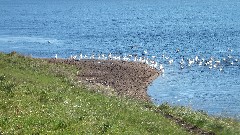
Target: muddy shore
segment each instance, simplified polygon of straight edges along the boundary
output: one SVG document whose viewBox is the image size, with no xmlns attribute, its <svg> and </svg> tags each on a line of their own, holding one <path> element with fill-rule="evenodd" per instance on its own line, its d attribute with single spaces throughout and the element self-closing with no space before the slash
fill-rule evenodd
<svg viewBox="0 0 240 135">
<path fill-rule="evenodd" d="M 79 67 L 78 79 L 85 82 L 90 83 L 99 83 L 105 86 L 109 86 L 114 89 L 117 94 L 121 96 L 125 96 L 146 101 L 150 101 L 150 99 L 148 95 L 147 94 L 147 88 L 150 83 L 157 77 L 161 74 L 161 72 L 157 70 L 152 68 L 146 64 L 135 62 L 122 61 L 104 60 L 98 60 L 90 59 L 80 60 L 58 59 L 51 59 L 48 61 L 55 63 L 63 63 L 77 66 L 78 69 Z"/>
</svg>

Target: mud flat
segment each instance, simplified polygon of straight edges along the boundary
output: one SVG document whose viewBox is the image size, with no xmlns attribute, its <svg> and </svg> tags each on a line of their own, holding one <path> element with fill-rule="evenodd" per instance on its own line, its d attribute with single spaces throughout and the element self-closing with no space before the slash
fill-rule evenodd
<svg viewBox="0 0 240 135">
<path fill-rule="evenodd" d="M 85 82 L 90 83 L 99 83 L 106 86 L 109 86 L 114 89 L 117 94 L 121 96 L 125 96 L 137 99 L 145 100 L 146 101 L 150 101 L 150 99 L 148 95 L 147 94 L 147 88 L 150 83 L 158 76 L 162 73 L 156 69 L 154 69 L 147 65 L 142 63 L 124 61 L 102 60 L 96 60 L 92 59 L 80 60 L 58 59 L 51 59 L 48 61 L 56 63 L 63 63 L 71 65 L 75 65 L 79 68 L 80 72 L 78 74 L 78 79 Z"/>
</svg>

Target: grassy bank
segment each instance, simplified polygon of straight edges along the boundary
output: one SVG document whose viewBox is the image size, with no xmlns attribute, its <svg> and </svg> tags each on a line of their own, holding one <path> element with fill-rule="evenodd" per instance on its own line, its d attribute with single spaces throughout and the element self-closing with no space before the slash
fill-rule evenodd
<svg viewBox="0 0 240 135">
<path fill-rule="evenodd" d="M 13 53 L 9 54 L 0 53 L 0 134 L 88 134 L 190 134 L 176 121 L 183 121 L 201 128 L 207 131 L 211 131 L 217 134 L 240 134 L 240 123 L 233 120 L 210 117 L 202 113 L 192 111 L 186 108 L 178 107 L 172 107 L 166 104 L 156 107 L 151 104 L 114 96 L 109 96 L 112 92 L 105 92 L 108 96 L 93 91 L 102 91 L 102 88 L 93 87 L 96 90 L 90 90 L 90 88 L 81 84 L 76 82 L 76 75 L 79 70 L 72 66 L 60 64 L 55 64 L 49 63 L 45 60 L 30 58 Z M 174 118 L 165 118 L 169 116 Z"/>
</svg>

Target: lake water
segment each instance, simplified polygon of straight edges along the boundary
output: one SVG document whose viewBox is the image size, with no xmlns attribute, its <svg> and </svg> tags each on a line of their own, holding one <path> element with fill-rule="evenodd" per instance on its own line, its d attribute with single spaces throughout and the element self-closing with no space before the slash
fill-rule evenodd
<svg viewBox="0 0 240 135">
<path fill-rule="evenodd" d="M 136 54 L 139 56 L 144 55 L 149 58 L 156 56 L 154 60 L 162 64 L 165 70 L 164 74 L 156 79 L 149 88 L 148 93 L 151 97 L 154 103 L 159 104 L 166 102 L 175 105 L 180 105 L 189 106 L 197 110 L 202 110 L 210 114 L 236 118 L 240 119 L 240 9 L 240 1 L 236 0 L 137 0 L 73 0 L 69 1 L 63 0 L 10 0 L 0 0 L 0 51 L 5 52 L 16 51 L 26 55 L 31 55 L 34 57 L 54 57 L 56 53 L 59 57 L 66 58 L 72 55 L 83 53 L 87 55 L 104 53 L 105 54 L 111 53 L 115 55 L 122 55 Z"/>
</svg>

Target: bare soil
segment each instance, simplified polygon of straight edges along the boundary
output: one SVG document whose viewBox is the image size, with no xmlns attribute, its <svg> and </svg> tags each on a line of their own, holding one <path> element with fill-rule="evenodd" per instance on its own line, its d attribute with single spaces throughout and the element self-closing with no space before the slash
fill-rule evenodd
<svg viewBox="0 0 240 135">
<path fill-rule="evenodd" d="M 91 83 L 99 83 L 103 85 L 112 87 L 117 93 L 117 94 L 121 96 L 125 96 L 137 99 L 148 101 L 150 101 L 150 99 L 148 95 L 147 94 L 147 88 L 148 86 L 161 72 L 147 65 L 142 63 L 122 61 L 104 60 L 94 60 L 92 59 L 80 60 L 58 59 L 50 59 L 51 62 L 63 63 L 71 65 L 76 65 L 80 70 L 78 77 L 79 80 Z"/>
</svg>

